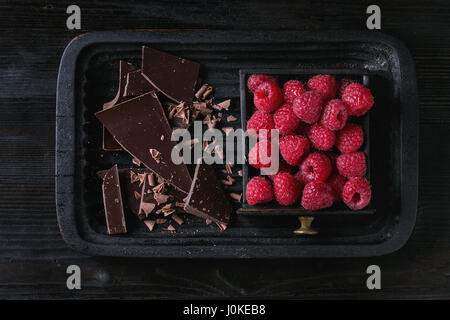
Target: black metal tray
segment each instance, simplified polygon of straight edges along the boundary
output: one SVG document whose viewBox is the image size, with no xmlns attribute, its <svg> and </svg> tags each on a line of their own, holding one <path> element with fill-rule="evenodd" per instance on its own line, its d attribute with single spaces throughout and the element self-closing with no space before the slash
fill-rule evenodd
<svg viewBox="0 0 450 320">
<path fill-rule="evenodd" d="M 408 50 L 397 40 L 377 32 L 308 32 L 286 31 L 268 32 L 178 31 L 145 31 L 95 32 L 79 36 L 70 42 L 63 55 L 59 71 L 57 92 L 56 145 L 56 197 L 58 221 L 63 238 L 71 247 L 92 255 L 147 257 L 236 258 L 314 257 L 340 257 L 381 255 L 397 250 L 405 244 L 414 227 L 417 208 L 418 134 L 418 103 L 414 65 Z M 248 215 L 236 217 L 228 229 L 222 233 L 215 226 L 206 226 L 203 220 L 192 217 L 174 234 L 149 231 L 133 217 L 127 217 L 128 234 L 120 236 L 107 236 L 101 198 L 101 181 L 94 175 L 97 170 L 108 168 L 115 162 L 124 167 L 131 163 L 130 157 L 123 153 L 105 152 L 101 151 L 101 127 L 92 114 L 113 97 L 117 88 L 118 64 L 121 59 L 139 64 L 143 43 L 202 64 L 201 76 L 214 87 L 216 100 L 232 98 L 231 114 L 240 119 L 239 96 L 239 69 L 320 69 L 365 70 L 370 74 L 371 88 L 378 106 L 371 111 L 370 129 L 371 175 L 376 212 L 370 214 L 317 217 L 320 233 L 313 237 L 303 237 L 291 233 L 298 224 L 295 216 L 264 216 Z M 242 192 L 242 183 L 237 183 L 232 191 Z"/>
</svg>

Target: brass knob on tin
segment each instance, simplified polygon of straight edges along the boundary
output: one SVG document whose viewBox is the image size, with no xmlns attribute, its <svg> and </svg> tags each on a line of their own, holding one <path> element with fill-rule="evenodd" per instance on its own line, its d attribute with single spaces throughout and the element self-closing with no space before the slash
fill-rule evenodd
<svg viewBox="0 0 450 320">
<path fill-rule="evenodd" d="M 311 225 L 315 217 L 307 216 L 299 216 L 298 218 L 300 222 L 300 228 L 297 229 L 292 232 L 296 234 L 309 235 L 315 235 L 319 232 L 311 227 Z"/>
</svg>

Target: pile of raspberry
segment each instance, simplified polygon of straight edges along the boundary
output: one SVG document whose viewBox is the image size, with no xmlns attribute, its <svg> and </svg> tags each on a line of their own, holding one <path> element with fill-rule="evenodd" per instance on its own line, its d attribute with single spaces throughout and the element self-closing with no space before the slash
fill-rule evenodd
<svg viewBox="0 0 450 320">
<path fill-rule="evenodd" d="M 289 80 L 281 87 L 277 78 L 260 74 L 253 74 L 248 78 L 247 88 L 253 94 L 254 110 L 247 124 L 247 133 L 258 136 L 258 143 L 249 151 L 248 158 L 249 164 L 262 171 L 268 168 L 273 157 L 270 153 L 272 143 L 270 129 L 279 130 L 279 141 L 280 163 L 278 173 L 253 177 L 246 186 L 246 200 L 251 205 L 268 203 L 274 200 L 281 205 L 288 206 L 301 204 L 306 210 L 318 210 L 330 207 L 336 202 L 344 202 L 350 209 L 357 210 L 365 208 L 371 200 L 371 185 L 366 179 L 366 155 L 360 149 L 364 141 L 363 127 L 351 121 L 366 114 L 373 107 L 374 99 L 369 89 L 354 80 L 345 78 L 338 80 L 330 75 L 315 75 L 305 84 L 297 80 Z"/>
</svg>

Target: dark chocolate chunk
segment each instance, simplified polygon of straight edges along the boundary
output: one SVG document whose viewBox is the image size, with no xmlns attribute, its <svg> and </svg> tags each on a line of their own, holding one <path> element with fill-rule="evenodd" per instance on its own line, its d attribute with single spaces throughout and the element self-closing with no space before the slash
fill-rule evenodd
<svg viewBox="0 0 450 320">
<path fill-rule="evenodd" d="M 127 100 L 128 98 L 124 96 L 125 91 L 125 87 L 128 73 L 139 69 L 130 63 L 124 61 L 120 61 L 119 74 L 119 84 L 118 88 L 117 93 L 114 99 L 108 102 L 103 105 L 103 109 L 107 109 L 119 103 Z M 109 132 L 103 126 L 103 149 L 106 151 L 119 151 L 123 149 L 121 147 Z"/>
<path fill-rule="evenodd" d="M 116 164 L 110 169 L 108 170 L 104 176 L 102 185 L 104 206 L 108 234 L 119 234 L 127 232 L 124 214 L 121 192 L 118 170 Z"/>
<path fill-rule="evenodd" d="M 151 91 L 158 91 L 142 74 L 140 69 L 135 71 L 127 73 L 126 83 L 124 91 L 124 95 L 127 97 L 132 96 L 138 96 Z"/>
<path fill-rule="evenodd" d="M 116 105 L 108 109 L 100 111 L 95 114 L 97 117 L 126 151 L 164 179 L 186 193 L 189 191 L 192 180 L 186 164 L 182 163 L 177 165 L 172 162 L 171 156 L 172 148 L 177 144 L 170 140 L 172 130 L 168 122 L 163 109 L 155 93 L 151 92 Z M 161 141 L 161 134 L 168 138 Z"/>
<path fill-rule="evenodd" d="M 153 86 L 157 88 L 165 95 L 171 99 L 179 103 L 184 102 L 191 103 L 193 99 L 196 84 L 198 77 L 200 66 L 199 64 L 155 49 L 144 46 L 142 48 L 142 74 L 151 82 Z"/>
<path fill-rule="evenodd" d="M 198 216 L 204 218 L 212 220 L 218 223 L 228 225 L 232 211 L 232 208 L 221 186 L 220 182 L 217 178 L 212 166 L 200 162 L 196 167 L 192 185 L 184 207 L 187 212 Z"/>
</svg>

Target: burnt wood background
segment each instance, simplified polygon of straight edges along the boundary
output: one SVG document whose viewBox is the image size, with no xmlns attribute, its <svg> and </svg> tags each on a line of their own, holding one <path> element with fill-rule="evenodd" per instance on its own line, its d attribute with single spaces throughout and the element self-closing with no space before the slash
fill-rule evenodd
<svg viewBox="0 0 450 320">
<path fill-rule="evenodd" d="M 99 258 L 83 255 L 68 248 L 60 236 L 56 220 L 54 186 L 55 94 L 58 67 L 63 50 L 72 38 L 84 32 L 100 30 L 166 28 L 198 28 L 247 30 L 268 29 L 324 30 L 331 29 L 366 29 L 366 8 L 372 2 L 310 1 L 233 1 L 188 2 L 164 1 L 137 2 L 133 1 L 0 1 L 0 299 L 52 298 L 212 298 L 235 297 L 344 298 L 450 298 L 450 73 L 450 6 L 447 1 L 376 1 L 382 11 L 382 31 L 401 39 L 410 50 L 416 63 L 420 102 L 420 166 L 418 219 L 413 235 L 405 247 L 396 253 L 382 257 L 358 259 L 246 260 L 159 260 Z M 75 263 L 82 268 L 82 290 L 66 290 L 66 267 Z M 382 290 L 366 290 L 366 267 L 373 263 L 382 268 Z M 66 9 L 71 3 L 81 6 L 81 31 L 66 30 Z"/>
</svg>

